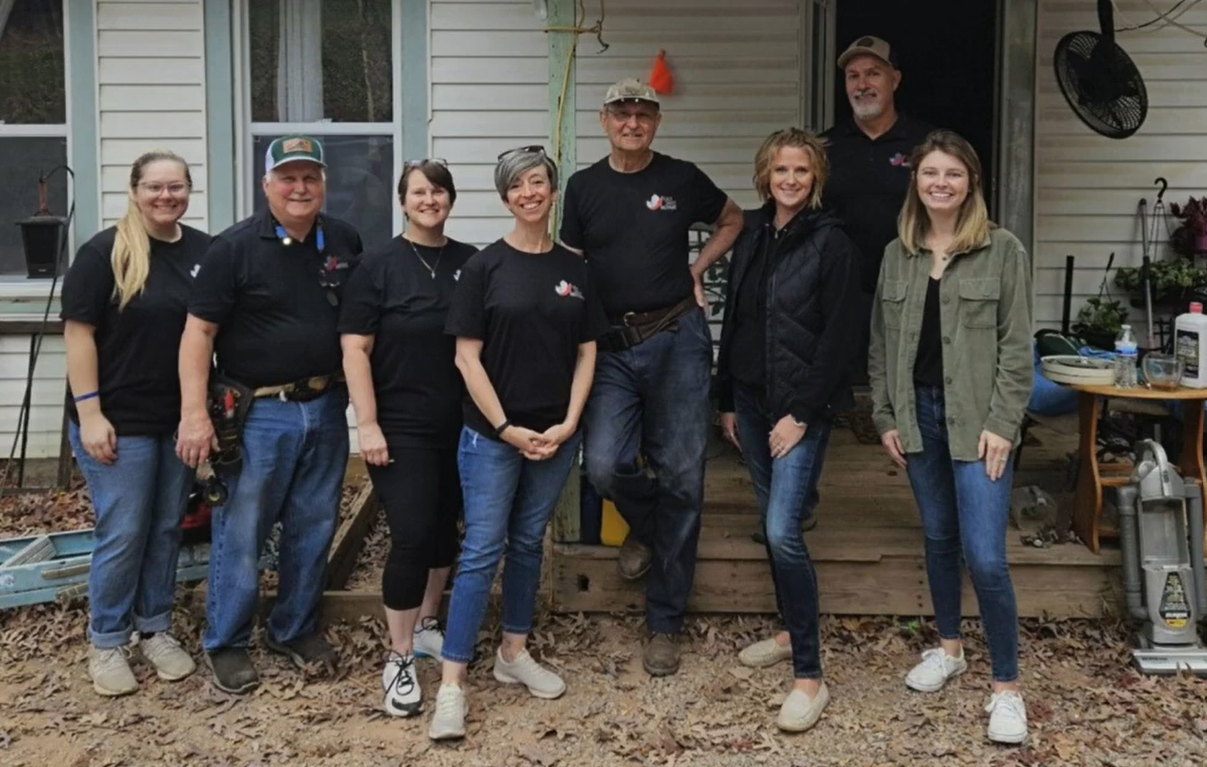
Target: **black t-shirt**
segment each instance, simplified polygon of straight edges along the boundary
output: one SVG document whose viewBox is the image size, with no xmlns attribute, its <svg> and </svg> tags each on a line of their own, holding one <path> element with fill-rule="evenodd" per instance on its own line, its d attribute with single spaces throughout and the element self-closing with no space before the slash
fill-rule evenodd
<svg viewBox="0 0 1207 767">
<path fill-rule="evenodd" d="M 350 224 L 331 217 L 321 217 L 304 241 L 286 245 L 278 236 L 272 214 L 267 209 L 232 226 L 214 238 L 198 273 L 188 313 L 221 326 L 215 343 L 218 371 L 251 388 L 293 383 L 309 377 L 340 373 L 342 359 L 337 327 L 340 284 L 347 281 L 362 250 L 361 238 Z M 321 231 L 323 248 L 318 248 Z"/>
<path fill-rule="evenodd" d="M 860 130 L 851 118 L 822 134 L 828 141 L 829 177 L 823 192 L 823 202 L 834 209 L 845 222 L 844 230 L 859 249 L 863 257 L 862 286 L 865 293 L 874 293 L 885 248 L 897 235 L 897 219 L 910 185 L 911 169 L 908 162 L 911 154 L 931 130 L 931 126 L 900 114 L 897 120 L 887 132 L 873 140 Z"/>
<path fill-rule="evenodd" d="M 584 251 L 604 309 L 609 317 L 670 307 L 692 294 L 693 284 L 689 270 L 689 228 L 696 223 L 713 224 L 719 218 L 728 197 L 696 165 L 656 153 L 648 166 L 637 173 L 621 173 L 612 169 L 606 157 L 593 165 L 576 173 L 569 179 L 564 199 L 561 239 L 565 245 Z"/>
<path fill-rule="evenodd" d="M 64 279 L 60 318 L 94 326 L 101 410 L 119 436 L 170 434 L 176 429 L 180 419 L 180 386 L 178 372 L 178 354 L 193 279 L 210 243 L 209 235 L 182 225 L 180 239 L 172 243 L 151 239 L 149 272 L 142 292 L 135 295 L 123 310 L 119 311 L 111 259 L 117 229 L 111 227 L 99 233 L 81 247 Z M 79 423 L 74 402 L 67 402 L 71 419 Z"/>
<path fill-rule="evenodd" d="M 542 254 L 524 253 L 499 240 L 477 253 L 464 265 L 445 328 L 450 335 L 483 340 L 481 360 L 507 417 L 513 424 L 541 432 L 564 420 L 567 412 L 579 345 L 596 340 L 608 327 L 583 259 L 560 245 Z M 479 411 L 467 391 L 464 402 L 464 425 L 494 440 L 494 427 Z"/>
<path fill-rule="evenodd" d="M 919 334 L 919 341 L 914 370 L 914 379 L 917 383 L 930 386 L 942 387 L 944 384 L 939 295 L 940 280 L 931 277 L 928 282 L 926 298 L 924 306 L 923 320 Z"/>
<path fill-rule="evenodd" d="M 735 314 L 730 360 L 730 373 L 735 381 L 746 386 L 762 390 L 766 383 L 766 276 L 772 252 L 776 246 L 781 229 L 772 237 L 765 237 L 763 247 L 756 252 L 739 286 L 733 310 Z"/>
<path fill-rule="evenodd" d="M 366 254 L 345 287 L 339 326 L 340 333 L 375 336 L 370 358 L 379 424 L 390 448 L 426 447 L 455 448 L 462 422 L 463 381 L 454 363 L 455 339 L 444 332 L 448 309 L 464 264 L 476 251 L 475 247 L 449 239 L 443 247 L 419 246 L 397 236 L 387 245 Z"/>
</svg>

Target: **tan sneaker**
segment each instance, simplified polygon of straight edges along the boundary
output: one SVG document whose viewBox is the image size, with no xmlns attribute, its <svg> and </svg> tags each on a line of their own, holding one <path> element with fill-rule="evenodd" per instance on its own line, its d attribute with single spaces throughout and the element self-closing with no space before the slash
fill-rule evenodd
<svg viewBox="0 0 1207 767">
<path fill-rule="evenodd" d="M 739 661 L 742 665 L 753 668 L 764 668 L 792 658 L 791 645 L 783 646 L 773 637 L 753 643 L 742 650 L 739 654 Z"/>
<path fill-rule="evenodd" d="M 159 679 L 166 681 L 176 681 L 186 678 L 196 670 L 195 662 L 174 637 L 166 632 L 158 632 L 147 638 L 140 640 L 137 647 L 143 659 L 155 668 Z"/>
<path fill-rule="evenodd" d="M 139 685 L 128 663 L 129 650 L 127 647 L 105 648 L 90 647 L 89 670 L 95 692 L 103 696 L 114 697 L 129 694 L 138 690 Z"/>
<path fill-rule="evenodd" d="M 512 662 L 505 661 L 500 647 L 496 655 L 493 673 L 496 680 L 504 684 L 523 684 L 533 696 L 545 699 L 555 699 L 564 694 L 566 687 L 564 680 L 558 675 L 535 661 L 526 649 L 521 650 Z"/>
<path fill-rule="evenodd" d="M 433 740 L 458 739 L 465 737 L 465 723 L 467 708 L 465 695 L 461 687 L 453 685 L 442 684 L 437 693 L 435 704 L 435 711 L 429 726 L 428 733 L 429 738 Z"/>
<path fill-rule="evenodd" d="M 822 682 L 818 691 L 812 698 L 804 693 L 795 689 L 790 692 L 782 705 L 775 725 L 781 730 L 787 732 L 802 732 L 811 728 L 816 724 L 829 701 L 828 687 Z"/>
</svg>

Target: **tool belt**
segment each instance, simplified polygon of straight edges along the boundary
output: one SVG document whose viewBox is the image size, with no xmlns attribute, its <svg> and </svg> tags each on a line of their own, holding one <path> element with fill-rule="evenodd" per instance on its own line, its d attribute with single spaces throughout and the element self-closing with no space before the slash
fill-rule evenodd
<svg viewBox="0 0 1207 767">
<path fill-rule="evenodd" d="M 597 346 L 601 351 L 621 351 L 638 345 L 659 332 L 666 330 L 673 332 L 678 330 L 677 320 L 685 315 L 697 305 L 694 295 L 690 295 L 673 306 L 644 312 L 628 312 L 622 315 L 609 317 L 611 329 L 597 340 Z"/>
<path fill-rule="evenodd" d="M 330 375 L 309 377 L 293 383 L 260 387 L 252 391 L 252 397 L 257 398 L 276 397 L 282 401 L 292 401 L 303 402 L 315 399 L 333 389 L 338 384 L 343 382 L 345 376 L 341 373 Z"/>
<path fill-rule="evenodd" d="M 208 407 L 217 442 L 217 448 L 211 455 L 210 462 L 215 474 L 236 474 L 241 467 L 241 434 L 253 397 L 251 389 L 232 379 L 217 375 L 210 375 Z"/>
</svg>

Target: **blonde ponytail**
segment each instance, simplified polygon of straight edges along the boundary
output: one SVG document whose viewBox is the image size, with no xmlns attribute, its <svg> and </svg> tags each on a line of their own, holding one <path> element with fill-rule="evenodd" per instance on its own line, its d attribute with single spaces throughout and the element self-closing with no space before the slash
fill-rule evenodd
<svg viewBox="0 0 1207 767">
<path fill-rule="evenodd" d="M 116 224 L 116 236 L 110 258 L 115 282 L 114 296 L 118 298 L 119 310 L 124 310 L 131 300 L 144 289 L 150 266 L 150 238 L 134 197 L 146 166 L 153 162 L 167 160 L 179 163 L 184 168 L 186 180 L 190 187 L 192 183 L 188 165 L 181 157 L 170 151 L 158 150 L 145 153 L 136 159 L 131 169 L 128 210 Z"/>
</svg>

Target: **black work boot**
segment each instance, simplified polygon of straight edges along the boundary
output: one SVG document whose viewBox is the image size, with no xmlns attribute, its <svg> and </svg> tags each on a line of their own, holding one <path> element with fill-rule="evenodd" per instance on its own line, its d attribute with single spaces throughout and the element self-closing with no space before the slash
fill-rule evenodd
<svg viewBox="0 0 1207 767">
<path fill-rule="evenodd" d="M 304 669 L 318 664 L 329 670 L 333 670 L 335 662 L 335 653 L 333 649 L 320 632 L 315 632 L 298 637 L 286 643 L 275 641 L 266 630 L 264 637 L 265 645 L 270 651 L 287 656 L 297 668 Z"/>
<path fill-rule="evenodd" d="M 212 673 L 215 686 L 226 693 L 243 694 L 255 689 L 260 681 L 258 673 L 248 653 L 245 648 L 231 647 L 205 653 L 205 661 Z"/>
</svg>

